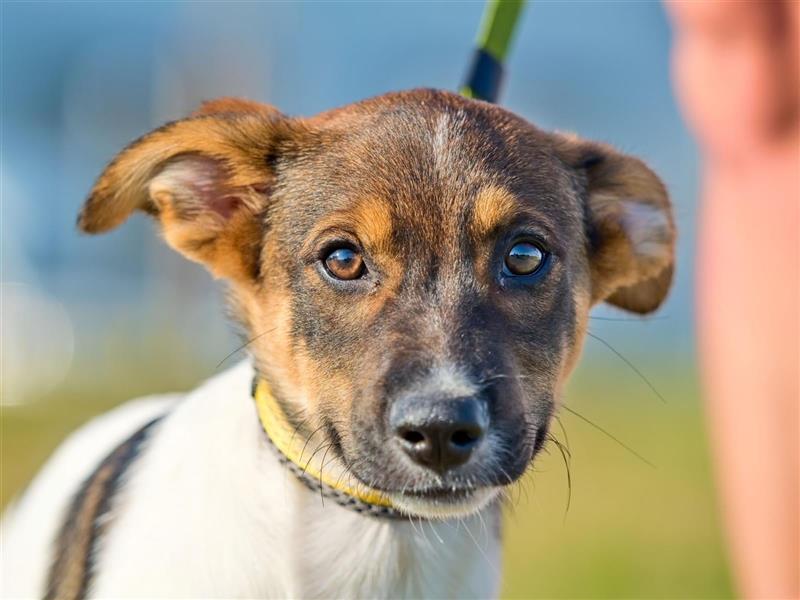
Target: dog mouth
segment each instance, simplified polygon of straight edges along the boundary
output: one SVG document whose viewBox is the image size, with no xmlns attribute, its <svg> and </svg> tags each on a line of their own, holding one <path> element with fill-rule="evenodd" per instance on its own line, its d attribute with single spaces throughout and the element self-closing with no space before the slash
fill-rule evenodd
<svg viewBox="0 0 800 600">
<path fill-rule="evenodd" d="M 477 490 L 473 488 L 458 488 L 454 489 L 442 488 L 433 488 L 416 491 L 406 492 L 406 495 L 417 499 L 437 502 L 458 502 L 468 500 Z"/>
<path fill-rule="evenodd" d="M 393 504 L 404 513 L 414 516 L 437 519 L 462 518 L 477 513 L 498 497 L 500 489 L 496 487 L 480 487 L 442 488 L 428 488 L 388 494 Z"/>
</svg>

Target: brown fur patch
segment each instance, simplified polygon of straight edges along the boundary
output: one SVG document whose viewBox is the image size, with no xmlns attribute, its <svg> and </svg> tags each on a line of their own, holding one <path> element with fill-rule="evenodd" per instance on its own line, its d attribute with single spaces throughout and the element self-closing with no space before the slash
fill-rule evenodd
<svg viewBox="0 0 800 600">
<path fill-rule="evenodd" d="M 121 476 L 137 455 L 152 426 L 159 421 L 159 417 L 141 428 L 113 451 L 86 480 L 76 495 L 70 507 L 63 526 L 56 541 L 54 562 L 49 573 L 45 598 L 49 600 L 68 600 L 84 598 L 89 591 L 98 539 L 107 525 L 105 518 L 109 513 L 114 496 L 119 487 Z"/>
<path fill-rule="evenodd" d="M 668 194 L 661 180 L 639 159 L 619 153 L 605 144 L 584 141 L 574 136 L 554 136 L 557 149 L 567 162 L 584 173 L 588 197 L 588 215 L 593 243 L 590 254 L 592 303 L 606 301 L 627 310 L 642 313 L 652 312 L 663 302 L 671 285 L 674 257 L 675 227 Z M 631 204 L 636 204 L 661 216 L 664 221 L 650 231 L 631 231 L 632 224 L 626 219 L 626 211 L 631 210 Z M 641 236 L 652 237 L 651 245 L 658 250 L 644 256 L 637 254 L 633 240 Z M 640 226 L 645 229 L 651 225 L 644 223 Z"/>
</svg>

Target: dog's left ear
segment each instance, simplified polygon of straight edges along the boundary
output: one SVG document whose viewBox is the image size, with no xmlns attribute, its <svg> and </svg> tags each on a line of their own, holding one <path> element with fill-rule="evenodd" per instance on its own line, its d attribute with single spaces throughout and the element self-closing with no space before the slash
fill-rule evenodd
<svg viewBox="0 0 800 600">
<path fill-rule="evenodd" d="M 274 178 L 273 167 L 280 143 L 288 134 L 290 121 L 271 106 L 234 98 L 225 98 L 203 104 L 190 118 L 168 124 L 138 139 L 122 151 L 106 168 L 97 181 L 79 216 L 78 227 L 86 233 L 104 232 L 121 224 L 137 209 L 154 216 L 168 244 L 191 260 L 202 263 L 216 276 L 240 281 L 252 279 L 257 271 L 263 227 L 263 214 L 267 207 Z"/>
<path fill-rule="evenodd" d="M 623 309 L 642 314 L 654 311 L 664 301 L 671 285 L 674 260 L 675 228 L 670 200 L 662 182 L 641 160 L 618 152 L 606 145 L 566 136 L 557 136 L 556 146 L 558 154 L 576 171 L 583 186 L 591 274 L 592 304 L 604 301 Z"/>
</svg>

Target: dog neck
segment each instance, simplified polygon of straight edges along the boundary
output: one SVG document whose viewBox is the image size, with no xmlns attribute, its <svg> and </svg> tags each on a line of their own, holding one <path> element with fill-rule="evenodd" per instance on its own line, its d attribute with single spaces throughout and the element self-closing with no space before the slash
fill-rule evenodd
<svg viewBox="0 0 800 600">
<path fill-rule="evenodd" d="M 314 434 L 301 433 L 300 428 L 291 424 L 283 408 L 274 396 L 266 380 L 255 377 L 252 392 L 261 426 L 280 460 L 304 485 L 324 498 L 329 498 L 339 505 L 365 515 L 378 518 L 399 519 L 408 517 L 394 507 L 390 499 L 382 492 L 356 480 L 343 464 L 338 461 L 326 461 L 328 445 L 319 442 L 315 444 L 311 441 Z"/>
<path fill-rule="evenodd" d="M 314 438 L 312 430 L 294 421 L 264 379 L 255 375 L 252 380 L 251 392 L 265 447 L 265 457 L 275 468 L 291 471 L 287 483 L 297 479 L 309 491 L 296 496 L 285 508 L 288 512 L 276 520 L 283 526 L 290 524 L 290 551 L 281 558 L 289 560 L 289 570 L 298 569 L 304 574 L 282 592 L 297 596 L 324 597 L 342 594 L 354 597 L 388 597 L 465 596 L 488 597 L 496 594 L 499 581 L 500 513 L 497 503 L 483 509 L 481 513 L 458 520 L 442 521 L 411 516 L 398 511 L 384 494 L 355 480 L 340 461 L 325 457 L 326 445 L 319 434 Z M 269 502 L 287 498 L 285 489 Z"/>
</svg>

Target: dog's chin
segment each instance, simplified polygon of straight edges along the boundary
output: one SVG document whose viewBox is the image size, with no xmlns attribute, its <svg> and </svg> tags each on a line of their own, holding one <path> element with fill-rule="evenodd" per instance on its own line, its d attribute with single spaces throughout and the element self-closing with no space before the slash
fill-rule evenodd
<svg viewBox="0 0 800 600">
<path fill-rule="evenodd" d="M 402 512 L 414 517 L 418 517 L 434 519 L 456 519 L 470 516 L 478 512 L 497 498 L 501 489 L 497 487 L 484 487 L 467 490 L 458 490 L 454 492 L 444 491 L 431 493 L 427 492 L 419 493 L 415 492 L 395 493 L 387 493 L 394 506 Z"/>
</svg>

